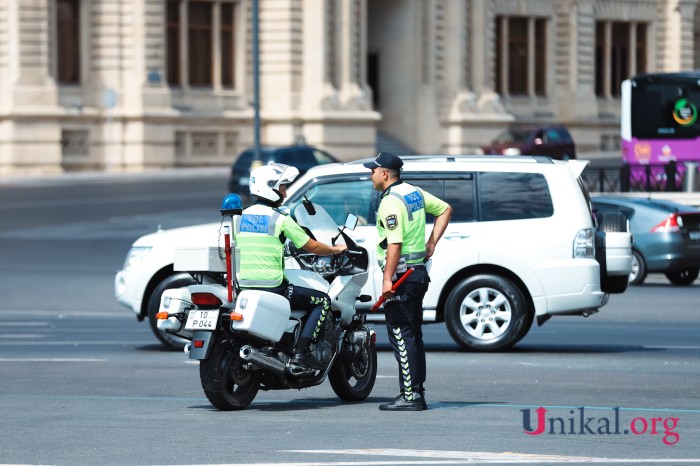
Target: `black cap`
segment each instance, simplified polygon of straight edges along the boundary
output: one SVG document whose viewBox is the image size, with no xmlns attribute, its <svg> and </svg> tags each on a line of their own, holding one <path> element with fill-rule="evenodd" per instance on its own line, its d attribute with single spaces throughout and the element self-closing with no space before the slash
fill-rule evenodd
<svg viewBox="0 0 700 466">
<path fill-rule="evenodd" d="M 382 168 L 394 170 L 400 170 L 403 165 L 403 161 L 396 155 L 391 153 L 385 152 L 380 152 L 374 161 L 362 164 L 365 167 L 371 169 L 378 168 Z"/>
</svg>

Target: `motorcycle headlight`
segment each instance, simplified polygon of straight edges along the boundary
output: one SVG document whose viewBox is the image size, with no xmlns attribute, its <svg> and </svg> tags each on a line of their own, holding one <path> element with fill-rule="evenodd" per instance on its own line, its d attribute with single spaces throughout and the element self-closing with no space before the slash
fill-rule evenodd
<svg viewBox="0 0 700 466">
<path fill-rule="evenodd" d="M 152 250 L 152 247 L 148 246 L 133 246 L 128 252 L 125 261 L 124 265 L 123 270 L 127 270 L 134 267 L 140 263 L 145 260 Z"/>
</svg>

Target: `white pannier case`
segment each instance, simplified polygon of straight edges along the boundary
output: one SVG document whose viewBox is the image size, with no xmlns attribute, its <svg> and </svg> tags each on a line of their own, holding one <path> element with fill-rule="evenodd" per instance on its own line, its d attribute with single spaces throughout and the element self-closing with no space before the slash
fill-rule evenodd
<svg viewBox="0 0 700 466">
<path fill-rule="evenodd" d="M 236 300 L 235 311 L 243 316 L 242 320 L 233 320 L 231 324 L 233 330 L 245 331 L 257 337 L 270 341 L 276 342 L 280 340 L 284 332 L 291 314 L 289 301 L 282 296 L 273 293 L 257 290 L 242 290 Z"/>
</svg>

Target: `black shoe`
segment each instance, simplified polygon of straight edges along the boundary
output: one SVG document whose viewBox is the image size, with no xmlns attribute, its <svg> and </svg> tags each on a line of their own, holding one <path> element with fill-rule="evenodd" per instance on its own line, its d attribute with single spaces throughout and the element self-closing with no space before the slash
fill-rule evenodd
<svg viewBox="0 0 700 466">
<path fill-rule="evenodd" d="M 415 395 L 420 402 L 423 408 L 423 410 L 427 410 L 428 409 L 427 402 L 426 402 L 424 394 L 418 395 L 419 394 Z M 395 398 L 395 402 L 398 401 L 403 400 L 404 396 L 404 395 L 403 391 Z"/>
<path fill-rule="evenodd" d="M 325 366 L 320 362 L 313 356 L 311 352 L 305 353 L 298 353 L 294 355 L 291 361 L 291 365 L 296 366 L 300 366 L 312 369 L 323 370 Z"/>
<path fill-rule="evenodd" d="M 378 410 L 387 411 L 418 411 L 427 410 L 427 403 L 422 395 L 415 393 L 412 396 L 413 400 L 407 400 L 404 394 L 400 394 L 393 402 L 380 405 Z"/>
</svg>

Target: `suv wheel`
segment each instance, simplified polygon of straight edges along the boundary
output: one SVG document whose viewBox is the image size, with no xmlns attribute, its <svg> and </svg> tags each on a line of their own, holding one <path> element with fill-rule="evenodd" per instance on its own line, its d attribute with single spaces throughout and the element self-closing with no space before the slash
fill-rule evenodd
<svg viewBox="0 0 700 466">
<path fill-rule="evenodd" d="M 528 313 L 524 297 L 518 287 L 509 280 L 499 276 L 485 274 L 467 278 L 454 287 L 446 302 L 445 321 L 450 335 L 462 348 L 480 351 L 489 351 L 507 349 L 523 338 L 529 327 L 526 323 Z"/>
</svg>

